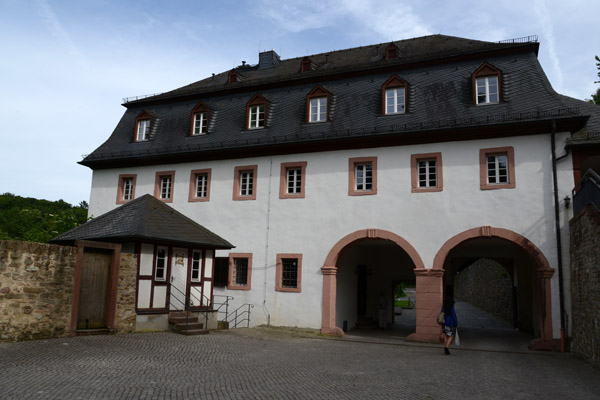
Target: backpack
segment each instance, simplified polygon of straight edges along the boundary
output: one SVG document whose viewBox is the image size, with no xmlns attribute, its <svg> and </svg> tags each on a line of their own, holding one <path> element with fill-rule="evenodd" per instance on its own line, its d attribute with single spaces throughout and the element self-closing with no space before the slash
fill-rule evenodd
<svg viewBox="0 0 600 400">
<path fill-rule="evenodd" d="M 438 314 L 437 318 L 437 322 L 439 325 L 443 325 L 445 322 L 445 315 L 444 311 L 442 311 Z"/>
</svg>

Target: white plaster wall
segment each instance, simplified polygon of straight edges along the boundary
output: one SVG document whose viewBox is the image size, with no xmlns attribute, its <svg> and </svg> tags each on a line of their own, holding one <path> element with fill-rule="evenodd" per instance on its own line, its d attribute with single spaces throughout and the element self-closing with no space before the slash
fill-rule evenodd
<svg viewBox="0 0 600 400">
<path fill-rule="evenodd" d="M 175 170 L 174 201 L 170 205 L 235 245 L 233 252 L 253 253 L 252 291 L 230 291 L 215 287 L 214 294 L 227 294 L 235 297 L 234 305 L 253 304 L 252 323 L 321 328 L 322 276 L 320 269 L 331 248 L 343 237 L 358 230 L 370 228 L 383 229 L 396 233 L 413 245 L 427 268 L 431 268 L 437 252 L 448 239 L 470 228 L 487 225 L 512 230 L 528 238 L 542 251 L 553 268 L 557 268 L 557 258 L 554 215 L 550 134 L 532 136 L 341 151 L 165 165 L 114 170 L 94 171 L 89 214 L 97 216 L 116 207 L 118 174 L 137 174 L 135 195 L 153 194 L 156 171 Z M 516 189 L 480 190 L 479 175 L 479 148 L 514 146 Z M 442 192 L 411 193 L 410 155 L 431 152 L 442 152 L 444 188 Z M 378 156 L 378 194 L 371 196 L 348 196 L 348 157 Z M 302 293 L 275 292 L 275 265 L 277 253 L 303 253 Z M 305 199 L 279 199 L 279 175 L 281 162 L 307 161 Z M 258 165 L 257 199 L 253 201 L 232 201 L 234 166 Z M 212 168 L 210 202 L 188 202 L 190 170 Z M 559 162 L 559 197 L 561 201 L 572 189 L 571 157 Z M 558 273 L 552 279 L 553 315 L 555 337 L 559 330 Z M 568 237 L 564 235 L 567 217 L 562 215 L 565 278 L 568 278 Z M 560 134 L 558 139 L 559 156 L 568 134 Z M 216 257 L 228 256 L 228 251 L 217 251 Z M 565 279 L 565 299 L 568 293 L 568 283 Z"/>
</svg>

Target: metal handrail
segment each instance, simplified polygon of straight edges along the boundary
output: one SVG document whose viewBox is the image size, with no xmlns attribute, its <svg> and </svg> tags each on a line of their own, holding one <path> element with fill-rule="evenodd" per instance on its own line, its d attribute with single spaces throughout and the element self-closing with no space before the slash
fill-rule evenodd
<svg viewBox="0 0 600 400">
<path fill-rule="evenodd" d="M 190 292 L 188 302 L 182 301 L 176 297 L 175 299 L 183 306 L 183 310 L 175 309 L 178 311 L 186 311 L 186 323 L 185 327 L 188 328 L 189 320 L 189 313 L 193 304 L 193 299 L 197 300 L 200 305 L 204 304 L 202 300 L 197 297 Z M 199 310 L 196 312 L 204 314 L 205 323 L 204 324 L 204 329 L 208 329 L 208 310 Z M 183 296 L 185 300 L 186 294 L 172 283 L 171 282 L 170 287 L 171 290 L 176 289 L 174 290 Z M 208 300 L 207 304 L 211 304 L 210 298 L 201 293 L 202 298 Z M 174 296 L 170 296 L 170 300 L 169 302 L 170 306 L 177 307 L 171 302 Z"/>
<path fill-rule="evenodd" d="M 227 322 L 232 323 L 233 321 L 232 328 L 237 328 L 239 324 L 243 323 L 245 320 L 247 323 L 247 327 L 249 327 L 251 308 L 255 308 L 253 304 L 243 304 L 231 313 L 228 317 Z M 241 309 L 247 307 L 247 310 L 240 311 Z M 231 319 L 228 319 L 231 315 L 235 316 Z"/>
<path fill-rule="evenodd" d="M 220 313 L 225 313 L 225 317 L 220 321 L 227 321 L 229 314 L 228 310 L 229 308 L 229 300 L 233 300 L 234 298 L 233 296 L 223 295 L 213 295 L 213 298 L 220 297 L 218 298 L 225 297 L 225 301 L 219 305 L 216 309 L 217 313 L 217 315 Z M 225 307 L 225 311 L 221 310 L 221 309 L 224 305 Z M 213 310 L 215 305 L 217 304 L 213 303 Z"/>
<path fill-rule="evenodd" d="M 587 171 L 572 190 L 573 206 L 574 215 L 578 214 L 587 204 L 592 203 L 600 209 L 600 175 L 591 169 L 588 169 Z"/>
</svg>

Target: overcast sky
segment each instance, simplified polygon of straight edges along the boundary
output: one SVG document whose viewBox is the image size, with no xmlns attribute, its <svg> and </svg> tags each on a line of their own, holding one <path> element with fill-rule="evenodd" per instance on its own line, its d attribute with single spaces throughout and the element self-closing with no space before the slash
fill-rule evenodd
<svg viewBox="0 0 600 400">
<path fill-rule="evenodd" d="M 259 50 L 275 49 L 282 59 L 439 33 L 491 42 L 537 34 L 540 44 L 539 59 L 555 91 L 580 99 L 588 99 L 598 86 L 594 55 L 600 55 L 600 34 L 598 30 L 600 0 L 513 0 L 493 1 L 309 0 L 171 1 L 149 0 L 0 0 L 0 192 L 51 200 L 62 199 L 74 205 L 90 198 L 91 170 L 78 164 L 84 154 L 90 153 L 109 137 L 125 110 L 121 105 L 123 98 L 167 91 L 232 68 L 244 61 L 257 64 Z"/>
</svg>

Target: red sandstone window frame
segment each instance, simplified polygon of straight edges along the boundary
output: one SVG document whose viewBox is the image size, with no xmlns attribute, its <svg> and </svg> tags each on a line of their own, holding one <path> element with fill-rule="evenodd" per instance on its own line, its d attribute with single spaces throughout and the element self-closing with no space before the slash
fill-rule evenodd
<svg viewBox="0 0 600 400">
<path fill-rule="evenodd" d="M 210 110 L 208 106 L 204 103 L 200 102 L 192 109 L 191 114 L 190 136 L 199 136 L 204 135 L 208 133 L 208 123 L 210 114 Z M 196 123 L 195 119 L 197 114 L 201 114 L 204 113 L 206 118 L 203 119 L 204 123 L 200 125 L 199 133 L 195 133 L 196 129 Z"/>
<path fill-rule="evenodd" d="M 307 96 L 306 109 L 306 123 L 322 123 L 330 121 L 330 116 L 329 112 L 330 106 L 330 92 L 325 89 L 322 86 L 318 85 L 310 91 Z M 325 114 L 325 120 L 318 119 L 313 121 L 311 118 L 311 99 L 324 98 L 326 103 L 325 106 L 326 109 Z"/>
<path fill-rule="evenodd" d="M 407 82 L 396 75 L 394 75 L 387 80 L 382 86 L 382 115 L 386 116 L 389 115 L 397 115 L 406 114 L 408 111 L 408 90 L 409 86 Z M 399 88 L 404 88 L 404 111 L 400 112 L 395 112 L 387 113 L 387 90 L 392 89 L 396 89 Z"/>
<path fill-rule="evenodd" d="M 257 165 L 251 165 L 247 166 L 239 166 L 234 168 L 233 201 L 256 200 L 257 186 Z M 252 171 L 252 193 L 249 195 L 241 195 L 241 184 L 240 182 L 241 178 L 241 174 L 248 171 Z"/>
<path fill-rule="evenodd" d="M 302 161 L 298 162 L 291 162 L 281 163 L 280 174 L 280 188 L 279 197 L 280 199 L 299 198 L 305 198 L 306 169 L 307 165 L 307 161 Z M 288 170 L 292 170 L 296 170 L 300 169 L 300 193 L 288 193 Z"/>
<path fill-rule="evenodd" d="M 168 203 L 173 202 L 175 181 L 175 171 L 173 170 L 171 171 L 166 171 L 156 172 L 155 179 L 154 193 L 154 197 L 163 202 Z M 171 176 L 170 192 L 168 198 L 161 198 L 162 186 L 162 179 Z"/>
<path fill-rule="evenodd" d="M 301 293 L 302 262 L 302 254 L 296 253 L 278 253 L 276 256 L 276 284 L 275 291 L 282 292 Z M 297 268 L 296 287 L 287 287 L 283 286 L 284 271 L 283 270 L 283 259 L 295 259 L 297 263 Z"/>
<path fill-rule="evenodd" d="M 206 202 L 210 201 L 211 174 L 212 170 L 209 168 L 207 169 L 198 169 L 190 171 L 189 191 L 188 202 Z M 197 197 L 197 177 L 200 175 L 205 175 L 207 180 L 206 185 L 206 196 L 202 197 Z"/>
<path fill-rule="evenodd" d="M 252 261 L 253 253 L 229 253 L 229 264 L 228 279 L 227 290 L 251 290 L 252 265 Z M 236 271 L 236 259 L 247 259 L 247 275 L 245 284 L 236 284 L 234 280 Z"/>
<path fill-rule="evenodd" d="M 137 174 L 121 174 L 118 178 L 118 187 L 117 191 L 116 204 L 124 204 L 130 201 L 135 199 L 135 190 L 136 184 Z M 130 179 L 132 180 L 131 199 L 124 199 L 125 189 L 124 187 L 126 180 Z"/>
<path fill-rule="evenodd" d="M 143 110 L 136 118 L 135 122 L 134 137 L 134 142 L 145 142 L 150 140 L 150 135 L 152 124 L 152 116 L 147 110 Z M 142 139 L 139 139 L 139 133 L 140 125 L 142 121 L 148 121 L 147 131 Z"/>
<path fill-rule="evenodd" d="M 439 192 L 443 190 L 443 180 L 442 157 L 441 152 L 437 152 L 433 153 L 413 154 L 411 156 L 411 193 L 434 192 Z M 436 166 L 436 187 L 420 187 L 419 184 L 420 181 L 419 176 L 419 161 L 429 161 L 431 160 L 435 160 Z"/>
<path fill-rule="evenodd" d="M 506 147 L 503 147 L 480 149 L 479 155 L 480 169 L 480 186 L 481 190 L 510 189 L 516 188 L 515 170 L 514 149 L 511 145 Z M 507 165 L 508 171 L 507 175 L 508 179 L 508 183 L 489 183 L 488 179 L 487 156 L 491 155 L 505 155 L 507 158 Z"/>
<path fill-rule="evenodd" d="M 350 158 L 349 161 L 348 196 L 377 195 L 377 157 L 358 157 L 356 158 Z M 367 165 L 369 164 L 371 165 L 371 189 L 367 190 L 357 189 L 356 174 L 356 165 Z"/>
<path fill-rule="evenodd" d="M 473 72 L 472 77 L 472 83 L 473 101 L 475 105 L 482 106 L 486 105 L 499 104 L 502 100 L 502 71 L 490 64 L 485 61 L 478 69 Z M 497 92 L 498 100 L 493 102 L 478 102 L 477 83 L 478 78 L 488 78 L 491 77 L 497 77 Z"/>
<path fill-rule="evenodd" d="M 266 128 L 267 106 L 267 101 L 262 95 L 256 94 L 248 101 L 246 109 L 246 129 L 249 130 L 263 129 Z M 259 112 L 257 109 L 256 120 L 256 125 L 258 126 L 251 127 L 253 113 L 251 112 L 254 107 L 260 107 L 261 105 L 263 106 L 262 115 L 262 125 L 260 125 L 261 120 L 258 113 Z"/>
</svg>

